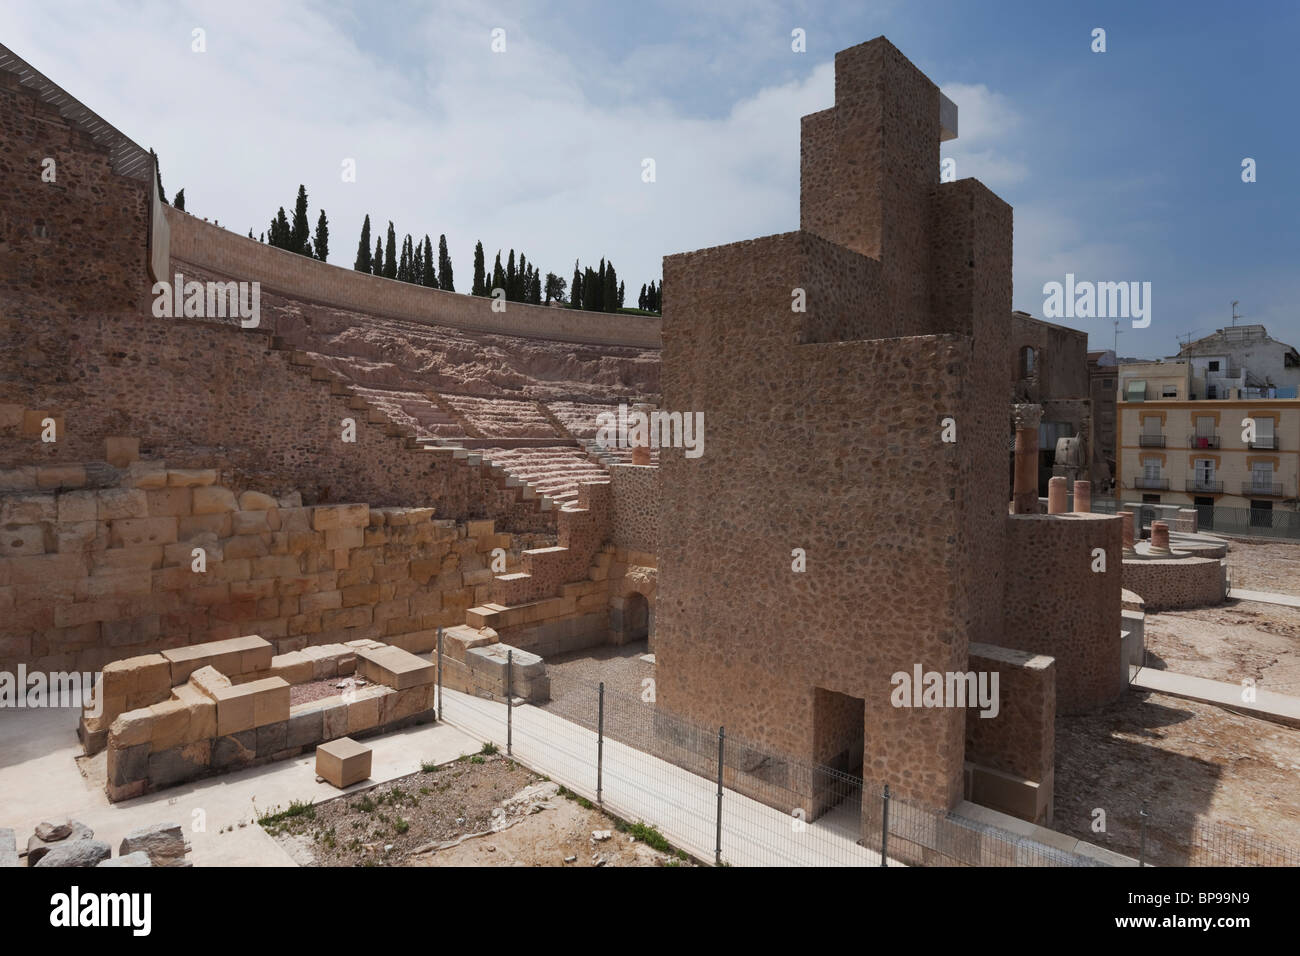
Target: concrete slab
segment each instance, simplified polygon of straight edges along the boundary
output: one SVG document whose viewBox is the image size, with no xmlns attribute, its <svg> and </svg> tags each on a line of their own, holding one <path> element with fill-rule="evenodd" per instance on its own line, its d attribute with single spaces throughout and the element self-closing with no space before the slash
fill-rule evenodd
<svg viewBox="0 0 1300 956">
<path fill-rule="evenodd" d="M 1258 602 L 1300 608 L 1300 597 L 1284 594 L 1232 588 L 1227 595 L 1230 599 Z"/>
<path fill-rule="evenodd" d="M 1141 668 L 1131 683 L 1134 687 L 1230 708 L 1235 711 L 1290 726 L 1300 727 L 1300 698 L 1284 695 L 1261 689 L 1255 689 L 1255 701 L 1249 702 L 1243 701 L 1243 689 L 1241 685 L 1216 681 L 1149 668 Z"/>
</svg>

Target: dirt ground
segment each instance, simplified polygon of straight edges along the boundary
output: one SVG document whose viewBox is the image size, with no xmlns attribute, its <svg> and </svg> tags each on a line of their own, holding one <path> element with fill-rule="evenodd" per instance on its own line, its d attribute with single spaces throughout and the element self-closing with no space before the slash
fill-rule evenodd
<svg viewBox="0 0 1300 956">
<path fill-rule="evenodd" d="M 1232 538 L 1227 560 L 1232 587 L 1300 596 L 1300 542 L 1263 541 L 1246 538 Z"/>
<path fill-rule="evenodd" d="M 498 753 L 485 753 L 467 757 L 359 792 L 313 805 L 274 809 L 258 821 L 301 866 L 676 866 L 693 864 L 670 848 L 655 831 L 636 827 L 628 829 L 590 804 Z M 664 850 L 654 849 L 648 842 L 660 843 Z"/>
<path fill-rule="evenodd" d="M 1237 684 L 1247 678 L 1254 680 L 1258 688 L 1293 696 L 1300 696 L 1300 609 L 1247 601 L 1230 600 L 1221 606 L 1147 614 L 1145 625 L 1146 666 L 1182 674 Z"/>
</svg>

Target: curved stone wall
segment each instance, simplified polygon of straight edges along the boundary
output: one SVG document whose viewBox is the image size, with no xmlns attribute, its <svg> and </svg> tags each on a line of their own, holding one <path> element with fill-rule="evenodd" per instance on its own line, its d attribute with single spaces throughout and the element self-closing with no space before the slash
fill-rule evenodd
<svg viewBox="0 0 1300 956">
<path fill-rule="evenodd" d="M 492 311 L 490 299 L 438 290 L 357 272 L 266 245 L 167 206 L 164 210 L 170 227 L 170 256 L 242 281 L 257 281 L 270 290 L 347 309 L 439 325 L 525 337 L 660 349 L 661 321 L 657 318 L 512 303 L 501 313 Z"/>
<path fill-rule="evenodd" d="M 1127 560 L 1123 561 L 1123 583 L 1125 588 L 1138 594 L 1144 599 L 1146 611 L 1176 610 L 1221 604 L 1226 598 L 1226 568 L 1224 562 L 1216 558 L 1189 557 L 1174 559 L 1147 559 Z"/>
</svg>

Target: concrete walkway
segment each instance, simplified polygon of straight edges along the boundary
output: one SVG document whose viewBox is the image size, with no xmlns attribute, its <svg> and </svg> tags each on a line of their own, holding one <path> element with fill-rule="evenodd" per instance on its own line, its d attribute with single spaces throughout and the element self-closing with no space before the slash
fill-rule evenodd
<svg viewBox="0 0 1300 956">
<path fill-rule="evenodd" d="M 1238 684 L 1221 682 L 1144 667 L 1139 669 L 1132 682 L 1132 686 L 1169 695 L 1225 707 L 1242 713 L 1294 727 L 1300 727 L 1300 698 L 1280 694 L 1256 688 L 1254 702 L 1248 703 L 1242 700 L 1243 688 Z"/>
<path fill-rule="evenodd" d="M 603 806 L 626 821 L 651 823 L 672 843 L 704 861 L 713 861 L 716 836 L 717 783 L 608 738 L 604 741 Z M 723 798 L 722 860 L 738 866 L 879 866 L 879 854 L 857 844 L 861 822 L 859 804 L 852 796 L 813 823 L 802 824 L 789 815 L 726 788 Z M 595 800 L 597 734 L 575 723 L 531 705 L 517 705 L 513 713 L 513 755 L 524 764 L 589 799 Z M 444 720 L 483 741 L 491 741 L 506 751 L 506 704 L 446 690 Z"/>
<path fill-rule="evenodd" d="M 96 838 L 111 844 L 114 857 L 121 839 L 132 829 L 161 822 L 181 823 L 193 848 L 188 858 L 196 866 L 295 866 L 293 859 L 254 822 L 259 814 L 297 800 L 321 801 L 418 771 L 423 760 L 441 763 L 480 749 L 481 742 L 446 724 L 431 723 L 363 741 L 373 749 L 372 778 L 343 792 L 316 780 L 313 754 L 200 780 L 113 805 L 104 794 L 105 753 L 78 761 L 81 750 L 74 731 L 79 712 L 65 708 L 0 710 L 0 826 L 13 827 L 22 852 L 37 823 L 72 817 L 93 828 Z"/>
<path fill-rule="evenodd" d="M 1227 598 L 1300 608 L 1300 597 L 1291 595 L 1272 592 L 1265 592 L 1233 588 L 1228 593 Z"/>
</svg>

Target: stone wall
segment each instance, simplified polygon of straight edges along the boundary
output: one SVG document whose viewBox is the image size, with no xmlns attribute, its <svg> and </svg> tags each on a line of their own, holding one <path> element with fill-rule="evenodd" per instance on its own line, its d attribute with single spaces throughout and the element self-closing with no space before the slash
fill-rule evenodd
<svg viewBox="0 0 1300 956">
<path fill-rule="evenodd" d="M 312 648 L 315 653 L 298 652 L 272 657 L 269 645 L 256 636 L 239 639 L 241 644 L 265 644 L 230 653 L 228 641 L 193 648 L 196 659 L 184 661 L 184 676 L 177 677 L 177 662 L 164 655 L 148 655 L 120 661 L 105 671 L 106 681 L 122 678 L 138 683 L 166 681 L 158 700 L 121 712 L 112 721 L 106 736 L 107 793 L 114 802 L 200 777 L 296 756 L 332 739 L 381 733 L 433 718 L 435 669 L 430 662 L 380 642 L 361 640 Z M 365 687 L 293 705 L 291 686 L 355 673 L 369 682 Z M 260 654 L 266 658 L 262 666 L 251 668 L 239 660 L 232 670 L 224 660 Z"/>
<path fill-rule="evenodd" d="M 437 627 L 463 623 L 465 610 L 488 599 L 493 575 L 487 563 L 492 548 L 512 546 L 509 534 L 497 534 L 490 519 L 466 524 L 435 518 L 431 508 L 374 508 L 361 504 L 301 507 L 294 494 L 278 499 L 256 492 L 237 493 L 216 483 L 217 472 L 165 468 L 160 462 L 136 462 L 120 471 L 105 465 L 96 473 L 120 475 L 120 480 L 98 488 L 51 487 L 37 493 L 0 495 L 3 556 L 0 560 L 0 669 L 11 669 L 19 662 L 45 670 L 95 671 L 113 659 L 250 633 L 261 633 L 282 653 L 315 644 L 377 638 L 419 651 L 433 648 Z M 194 548 L 203 548 L 207 570 L 193 571 Z"/>
<path fill-rule="evenodd" d="M 1122 693 L 1128 680 L 1121 642 L 1121 589 L 1128 586 L 1121 563 L 1121 521 L 1115 516 L 1073 513 L 1062 515 L 1019 515 L 1006 517 L 1005 559 L 1008 583 L 1005 598 L 1005 633 L 1001 645 L 1055 658 L 1057 709 L 1062 714 L 1079 713 L 1112 701 Z M 1102 550 L 1106 571 L 1093 571 L 1095 549 Z"/>
<path fill-rule="evenodd" d="M 491 299 L 441 291 L 333 266 L 255 241 L 167 206 L 172 256 L 240 281 L 258 281 L 269 290 L 346 309 L 445 326 L 564 341 L 658 348 L 660 343 L 660 320 L 653 317 L 590 312 L 509 302 L 504 312 L 493 312 Z"/>
<path fill-rule="evenodd" d="M 610 466 L 613 501 L 612 526 L 610 530 L 610 540 L 619 547 L 645 552 L 654 553 L 658 547 L 659 507 L 659 470 L 657 466 L 619 465 Z"/>
<path fill-rule="evenodd" d="M 1123 564 L 1123 587 L 1141 596 L 1148 612 L 1194 608 L 1222 604 L 1227 596 L 1226 562 L 1218 558 L 1204 557 L 1184 557 L 1175 559 L 1150 558 L 1125 560 Z"/>
<path fill-rule="evenodd" d="M 999 710 L 995 717 L 981 717 L 977 708 L 968 708 L 966 727 L 966 761 L 974 767 L 968 768 L 968 799 L 1038 823 L 1051 823 L 1054 776 L 1054 722 L 1056 710 L 1056 662 L 1049 656 L 982 644 L 971 644 L 969 667 L 973 672 L 999 673 Z M 994 776 L 981 770 L 999 771 Z"/>
</svg>

